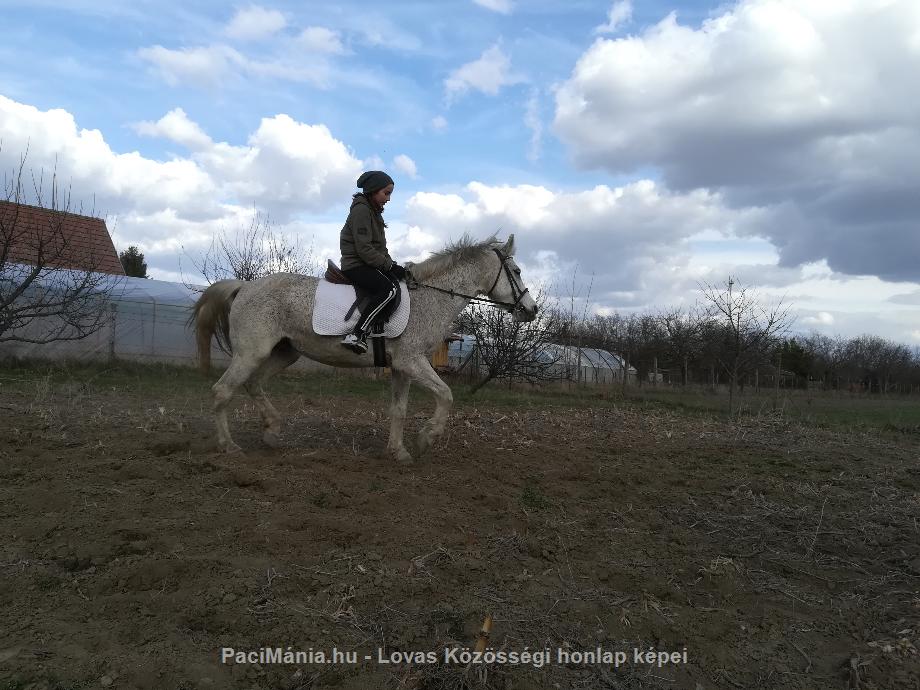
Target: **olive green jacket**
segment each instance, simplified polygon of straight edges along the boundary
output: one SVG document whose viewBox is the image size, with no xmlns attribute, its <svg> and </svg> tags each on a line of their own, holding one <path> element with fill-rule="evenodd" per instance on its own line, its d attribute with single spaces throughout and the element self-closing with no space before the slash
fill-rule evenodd
<svg viewBox="0 0 920 690">
<path fill-rule="evenodd" d="M 381 214 L 372 208 L 369 202 L 363 194 L 355 194 L 349 214 L 340 234 L 341 269 L 346 270 L 366 265 L 389 272 L 394 262 L 388 253 L 383 219 Z"/>
</svg>

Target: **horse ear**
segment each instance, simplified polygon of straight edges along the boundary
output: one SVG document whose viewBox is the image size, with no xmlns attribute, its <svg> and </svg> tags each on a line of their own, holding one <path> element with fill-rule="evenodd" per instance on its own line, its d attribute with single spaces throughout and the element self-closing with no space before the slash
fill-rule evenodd
<svg viewBox="0 0 920 690">
<path fill-rule="evenodd" d="M 502 250 L 503 254 L 506 256 L 513 256 L 514 252 L 514 234 L 510 234 L 508 239 Z"/>
</svg>

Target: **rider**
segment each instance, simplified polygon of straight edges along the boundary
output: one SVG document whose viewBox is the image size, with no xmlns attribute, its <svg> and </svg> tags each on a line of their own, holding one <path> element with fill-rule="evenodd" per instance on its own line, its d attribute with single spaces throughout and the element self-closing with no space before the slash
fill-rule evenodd
<svg viewBox="0 0 920 690">
<path fill-rule="evenodd" d="M 366 337 L 376 317 L 398 294 L 400 281 L 406 277 L 406 269 L 392 260 L 388 253 L 385 234 L 386 225 L 382 215 L 385 204 L 389 201 L 395 184 L 387 173 L 380 171 L 367 171 L 359 177 L 356 184 L 363 192 L 354 194 L 349 214 L 340 236 L 341 270 L 354 284 L 370 292 L 372 296 L 365 312 L 360 318 L 353 332 L 342 339 L 341 344 L 361 355 L 367 351 Z"/>
</svg>

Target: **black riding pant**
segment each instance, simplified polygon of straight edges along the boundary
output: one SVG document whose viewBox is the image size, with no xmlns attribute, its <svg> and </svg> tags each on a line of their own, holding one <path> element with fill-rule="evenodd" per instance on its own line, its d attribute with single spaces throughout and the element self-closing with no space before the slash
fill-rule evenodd
<svg viewBox="0 0 920 690">
<path fill-rule="evenodd" d="M 398 280 L 382 270 L 368 266 L 362 266 L 342 271 L 355 285 L 369 292 L 372 296 L 363 317 L 360 317 L 355 333 L 366 334 L 376 318 L 397 295 L 400 288 Z"/>
</svg>

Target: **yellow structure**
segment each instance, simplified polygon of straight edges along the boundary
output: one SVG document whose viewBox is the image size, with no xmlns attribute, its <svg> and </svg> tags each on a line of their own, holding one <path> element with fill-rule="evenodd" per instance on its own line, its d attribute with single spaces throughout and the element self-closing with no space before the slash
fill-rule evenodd
<svg viewBox="0 0 920 690">
<path fill-rule="evenodd" d="M 435 370 L 448 367 L 448 341 L 446 340 L 441 343 L 437 349 L 432 355 L 430 361 Z"/>
</svg>

